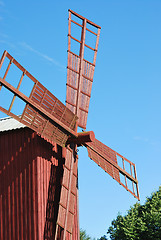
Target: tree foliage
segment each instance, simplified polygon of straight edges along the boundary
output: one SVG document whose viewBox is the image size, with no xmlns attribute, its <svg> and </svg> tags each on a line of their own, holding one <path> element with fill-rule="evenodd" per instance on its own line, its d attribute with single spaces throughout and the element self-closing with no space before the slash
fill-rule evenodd
<svg viewBox="0 0 161 240">
<path fill-rule="evenodd" d="M 96 240 L 96 239 L 97 238 L 92 238 L 88 235 L 87 234 L 85 230 L 81 229 L 80 230 L 80 240 Z M 98 239 L 97 240 L 107 240 L 106 236 L 104 234 L 104 236 Z"/>
<path fill-rule="evenodd" d="M 80 240 L 90 240 L 92 239 L 88 236 L 90 235 L 87 235 L 86 231 L 82 229 L 80 229 Z"/>
<path fill-rule="evenodd" d="M 150 196 L 152 197 L 147 198 L 145 204 L 143 205 L 137 202 L 134 206 L 130 208 L 130 209 L 127 213 L 127 215 L 123 216 L 119 214 L 116 219 L 117 220 L 113 220 L 111 224 L 112 224 L 109 228 L 107 233 L 110 234 L 110 238 L 113 240 L 135 240 L 139 239 L 144 240 L 161 240 L 161 187 L 159 187 L 159 190 L 155 192 Z"/>
<path fill-rule="evenodd" d="M 100 238 L 96 240 L 108 240 L 106 236 L 107 235 L 105 235 Z"/>
</svg>

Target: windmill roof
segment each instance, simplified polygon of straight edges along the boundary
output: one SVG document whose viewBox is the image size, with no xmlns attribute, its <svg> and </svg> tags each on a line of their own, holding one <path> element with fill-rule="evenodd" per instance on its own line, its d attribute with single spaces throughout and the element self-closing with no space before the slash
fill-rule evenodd
<svg viewBox="0 0 161 240">
<path fill-rule="evenodd" d="M 5 117 L 7 118 L 1 118 L 0 121 L 0 132 L 2 132 L 12 130 L 23 128 L 27 127 L 23 124 L 14 119 L 15 118 L 9 117 Z"/>
</svg>

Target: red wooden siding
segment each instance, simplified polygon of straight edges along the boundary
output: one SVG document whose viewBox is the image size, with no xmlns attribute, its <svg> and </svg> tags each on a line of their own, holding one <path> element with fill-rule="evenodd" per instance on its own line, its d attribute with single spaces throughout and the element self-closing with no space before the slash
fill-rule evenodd
<svg viewBox="0 0 161 240">
<path fill-rule="evenodd" d="M 58 206 L 61 188 L 61 181 L 63 174 L 63 164 L 62 151 L 61 147 L 55 145 L 55 148 L 49 143 L 27 128 L 23 129 L 19 129 L 12 131 L 1 132 L 0 135 L 0 212 L 0 240 L 31 240 L 54 239 L 55 234 L 55 230 L 58 212 Z M 75 226 L 78 227 L 77 220 L 77 213 L 75 219 Z M 74 232 L 78 232 L 77 228 Z"/>
</svg>

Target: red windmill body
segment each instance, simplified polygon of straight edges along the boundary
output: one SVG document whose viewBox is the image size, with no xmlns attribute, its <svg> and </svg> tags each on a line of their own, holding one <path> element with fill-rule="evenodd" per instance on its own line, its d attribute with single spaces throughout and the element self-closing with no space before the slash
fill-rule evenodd
<svg viewBox="0 0 161 240">
<path fill-rule="evenodd" d="M 78 202 L 77 169 L 78 162 L 77 147 L 84 146 L 87 148 L 89 157 L 118 182 L 135 197 L 139 200 L 138 183 L 134 164 L 96 139 L 94 133 L 85 131 L 86 126 L 94 72 L 100 32 L 100 27 L 87 19 L 74 12 L 69 9 L 68 42 L 67 85 L 66 106 L 60 101 L 47 89 L 39 82 L 6 51 L 1 58 L 0 67 L 5 74 L 0 75 L 0 94 L 7 94 L 9 104 L 4 103 L 0 103 L 0 110 L 14 119 L 9 118 L 0 122 L 16 120 L 22 124 L 20 128 L 12 129 L 7 130 L 0 135 L 0 147 L 2 152 L 0 170 L 0 182 L 6 182 L 0 191 L 0 235 L 1 239 L 56 239 L 71 239 L 75 240 L 79 239 Z M 15 107 L 22 109 L 20 115 L 15 114 Z M 8 222 L 11 229 L 6 233 L 5 230 Z M 10 154 L 6 154 L 4 150 L 6 146 Z M 78 133 L 78 127 L 82 128 L 83 132 Z M 14 75 L 12 68 L 19 73 Z M 16 84 L 14 80 L 15 76 L 18 81 Z M 75 36 L 76 32 L 79 37 Z M 88 43 L 91 42 L 92 46 Z"/>
</svg>

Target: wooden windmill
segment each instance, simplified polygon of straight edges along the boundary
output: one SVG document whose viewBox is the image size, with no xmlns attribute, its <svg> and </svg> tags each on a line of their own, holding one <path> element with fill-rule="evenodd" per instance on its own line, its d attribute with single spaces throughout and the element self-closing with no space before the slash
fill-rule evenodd
<svg viewBox="0 0 161 240">
<path fill-rule="evenodd" d="M 59 178 L 60 188 L 56 196 L 58 204 L 50 205 L 49 209 L 49 216 L 52 208 L 56 208 L 54 220 L 54 226 L 52 229 L 52 237 L 45 237 L 42 239 L 75 239 L 79 239 L 78 206 L 77 166 L 78 162 L 77 148 L 83 146 L 87 148 L 89 157 L 121 185 L 135 197 L 139 200 L 138 183 L 136 173 L 135 164 L 131 162 L 121 155 L 105 145 L 97 139 L 92 131 L 86 132 L 86 126 L 90 99 L 99 40 L 100 32 L 100 27 L 87 19 L 69 9 L 68 42 L 67 84 L 66 100 L 66 106 L 60 101 L 46 88 L 37 80 L 23 67 L 6 51 L 4 53 L 1 59 L 0 64 L 4 71 L 3 77 L 0 73 L 0 90 L 5 90 L 8 95 L 13 95 L 8 108 L 0 102 L 0 110 L 11 117 L 22 123 L 42 138 L 45 143 L 46 141 L 52 146 L 55 156 L 64 171 L 60 171 L 58 178 Z M 20 79 L 15 87 L 15 82 L 7 78 L 13 66 L 21 72 Z M 16 100 L 20 100 L 24 105 L 23 111 L 18 115 L 14 113 Z M 32 86 L 29 96 L 25 93 L 25 89 L 30 85 Z M 82 128 L 83 132 L 78 132 L 78 127 Z M 74 35 L 78 29 L 78 35 Z M 20 106 L 16 104 L 16 109 Z M 121 158 L 121 164 L 118 162 Z M 91 53 L 88 55 L 88 50 Z M 92 60 L 87 57 L 92 57 Z M 80 39 L 76 36 L 80 36 Z"/>
</svg>

